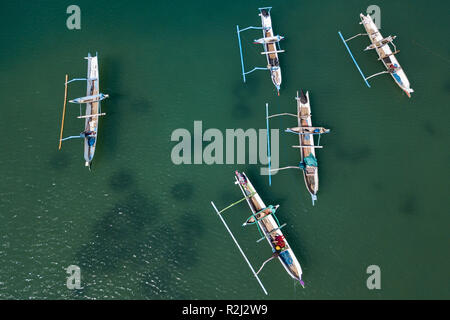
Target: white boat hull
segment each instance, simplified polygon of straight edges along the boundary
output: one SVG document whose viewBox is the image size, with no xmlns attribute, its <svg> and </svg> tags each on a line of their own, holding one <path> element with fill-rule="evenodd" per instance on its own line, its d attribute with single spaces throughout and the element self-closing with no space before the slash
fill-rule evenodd
<svg viewBox="0 0 450 320">
<path fill-rule="evenodd" d="M 386 44 L 374 49 L 385 66 L 388 71 L 393 67 L 396 68 L 395 72 L 392 72 L 391 75 L 394 80 L 401 89 L 410 97 L 412 92 L 415 91 L 410 87 L 410 83 L 405 73 L 401 67 L 397 59 L 393 53 L 388 43 Z M 382 40 L 383 38 L 376 25 L 373 21 L 369 14 L 367 16 L 360 14 L 361 21 L 372 43 L 375 44 Z"/>
<path fill-rule="evenodd" d="M 236 172 L 236 180 L 245 196 L 248 196 L 254 193 L 255 194 L 246 200 L 250 208 L 254 215 L 261 210 L 266 208 L 266 206 L 248 178 L 242 171 L 242 173 Z M 303 286 L 302 275 L 302 269 L 292 249 L 285 238 L 284 239 L 287 249 L 278 255 L 278 259 L 290 276 L 294 279 L 300 281 Z M 274 215 L 270 215 L 257 222 L 259 226 L 264 232 L 269 233 L 271 238 L 274 239 L 277 235 L 285 237 L 280 229 L 273 231 L 271 231 L 279 227 L 278 225 L 273 216 Z M 271 247 L 273 252 L 276 252 L 274 245 L 269 239 L 269 237 L 265 237 Z M 245 183 L 241 183 L 242 177 L 245 181 Z"/>
<path fill-rule="evenodd" d="M 86 103 L 86 116 L 95 115 L 91 117 L 86 117 L 85 122 L 85 131 L 95 132 L 91 137 L 86 137 L 84 140 L 84 154 L 85 162 L 86 166 L 90 166 L 94 156 L 98 137 L 98 128 L 99 114 L 101 113 L 101 109 L 100 100 L 90 103 Z M 89 54 L 87 58 L 88 62 L 87 79 L 87 96 L 95 96 L 100 94 L 99 87 L 99 81 L 98 58 L 97 56 L 93 57 Z"/>
<path fill-rule="evenodd" d="M 263 10 L 260 14 L 262 23 L 263 31 L 263 39 L 268 39 L 271 41 L 263 40 L 263 46 L 265 52 L 271 52 L 270 54 L 266 54 L 267 64 L 268 62 L 268 68 L 271 74 L 271 78 L 273 83 L 276 88 L 278 93 L 280 89 L 282 80 L 281 73 L 281 68 L 280 68 L 277 50 L 275 42 L 269 42 L 274 40 L 269 39 L 274 39 L 275 35 L 272 28 L 272 24 L 271 19 L 270 12 Z M 267 14 L 263 14 L 264 11 Z"/>
<path fill-rule="evenodd" d="M 302 101 L 302 97 L 299 97 L 297 91 L 297 105 L 298 127 L 312 127 L 311 110 L 310 105 L 309 92 L 307 91 L 305 96 L 307 101 Z M 313 204 L 317 198 L 317 194 L 319 187 L 319 182 L 318 167 L 311 167 L 303 170 L 303 174 L 306 187 L 312 198 Z M 314 134 L 305 134 L 303 135 L 299 135 L 299 145 L 303 147 L 300 149 L 301 161 L 303 162 L 305 157 L 311 154 L 316 158 L 315 152 L 314 141 Z M 306 169 L 310 169 L 314 173 L 311 175 L 307 175 Z M 305 115 L 310 115 L 306 118 Z M 309 148 L 306 146 L 312 146 Z"/>
</svg>

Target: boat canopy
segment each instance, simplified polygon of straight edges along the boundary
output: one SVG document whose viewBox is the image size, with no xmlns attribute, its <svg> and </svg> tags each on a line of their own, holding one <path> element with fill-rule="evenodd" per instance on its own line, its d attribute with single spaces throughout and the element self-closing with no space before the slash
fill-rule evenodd
<svg viewBox="0 0 450 320">
<path fill-rule="evenodd" d="M 303 162 L 300 162 L 299 167 L 303 169 L 307 166 L 310 166 L 317 167 L 318 165 L 317 159 L 315 157 L 311 152 L 308 156 L 303 159 Z"/>
</svg>

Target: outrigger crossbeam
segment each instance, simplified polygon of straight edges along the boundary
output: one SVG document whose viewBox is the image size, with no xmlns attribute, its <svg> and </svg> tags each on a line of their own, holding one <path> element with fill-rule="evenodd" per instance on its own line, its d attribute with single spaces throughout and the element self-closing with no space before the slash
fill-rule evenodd
<svg viewBox="0 0 450 320">
<path fill-rule="evenodd" d="M 290 133 L 296 134 L 299 135 L 320 135 L 325 133 L 327 132 L 297 132 L 290 129 L 286 129 L 285 132 Z"/>
<path fill-rule="evenodd" d="M 383 59 L 396 54 L 400 52 L 400 50 L 395 50 L 395 51 L 382 57 L 379 57 L 377 60 L 379 61 Z"/>
<path fill-rule="evenodd" d="M 368 34 L 366 33 L 360 33 L 358 34 L 353 36 L 347 39 L 345 39 L 345 42 L 349 41 L 359 36 L 366 35 Z"/>
<path fill-rule="evenodd" d="M 298 118 L 298 116 L 294 114 L 288 113 L 279 113 L 281 114 L 276 114 L 269 116 L 265 117 L 268 119 L 279 116 L 286 115 L 292 116 Z"/>
<path fill-rule="evenodd" d="M 286 167 L 279 168 L 273 169 L 269 170 L 271 171 L 279 171 L 289 169 L 302 169 L 298 166 L 288 166 Z"/>
<path fill-rule="evenodd" d="M 256 67 L 252 69 L 253 70 L 247 72 L 245 71 L 243 54 L 241 41 L 240 34 L 240 33 L 245 31 L 248 30 L 253 29 L 262 30 L 266 28 L 262 27 L 257 27 L 251 26 L 243 29 L 239 29 L 239 25 L 237 25 L 237 33 L 239 45 L 240 52 L 241 64 L 243 80 L 244 84 L 246 81 L 246 75 L 253 72 L 257 70 L 270 70 L 266 67 Z"/>
<path fill-rule="evenodd" d="M 371 50 L 378 49 L 390 43 L 393 45 L 394 49 L 394 51 L 397 51 L 395 44 L 394 44 L 393 40 L 395 40 L 396 36 L 389 36 L 387 37 L 382 39 L 371 45 L 367 46 L 364 50 L 365 51 Z"/>
<path fill-rule="evenodd" d="M 270 233 L 272 233 L 278 230 L 279 230 L 287 225 L 287 223 L 285 223 L 280 226 L 272 230 Z M 265 234 L 265 236 L 261 238 L 256 241 L 258 243 L 267 238 L 268 234 Z"/>
<path fill-rule="evenodd" d="M 85 138 L 86 136 L 82 134 L 75 136 L 69 136 L 63 139 L 63 132 L 65 116 L 67 100 L 68 83 L 69 84 L 76 81 L 97 81 L 99 78 L 75 78 L 68 81 L 68 76 L 66 73 L 65 80 L 65 93 L 63 111 L 59 143 L 59 149 L 61 149 L 62 143 L 63 141 L 73 139 L 81 138 Z M 99 113 L 88 115 L 81 115 L 81 104 L 85 104 L 98 102 L 104 100 L 110 96 L 107 94 L 99 93 L 99 94 L 82 97 L 67 101 L 70 103 L 76 104 L 80 104 L 80 116 L 76 117 L 79 119 L 83 119 L 102 116 L 106 115 L 106 113 Z M 85 57 L 85 59 L 89 59 L 91 57 Z"/>
<path fill-rule="evenodd" d="M 301 127 L 299 128 L 301 132 L 297 132 L 289 128 L 285 130 L 285 132 L 292 133 L 299 135 L 319 135 L 317 145 L 302 145 L 300 141 L 300 145 L 293 145 L 292 148 L 308 148 L 321 149 L 324 147 L 320 145 L 320 138 L 322 134 L 330 133 L 331 130 L 320 127 L 310 127 Z M 270 147 L 269 140 L 270 142 L 269 129 L 269 119 L 274 117 L 283 116 L 289 116 L 301 119 L 308 118 L 312 116 L 310 114 L 303 116 L 299 116 L 298 114 L 286 113 L 275 114 L 269 116 L 268 111 L 268 105 L 266 102 L 266 116 L 267 136 L 268 152 L 270 151 Z M 281 170 L 292 169 L 299 169 L 304 170 L 302 161 L 298 166 L 288 166 L 280 168 L 276 168 L 272 169 L 270 165 L 270 154 L 268 154 L 269 164 L 268 172 L 269 174 L 269 186 L 271 183 L 271 172 L 277 172 Z M 311 193 L 312 200 L 314 206 L 314 201 L 317 200 L 317 196 Z M 314 130 L 313 132 L 307 132 L 303 132 L 303 129 Z M 294 99 L 298 100 L 300 99 L 298 96 Z M 316 130 L 319 132 L 314 132 Z"/>
<path fill-rule="evenodd" d="M 75 78 L 71 80 L 66 82 L 66 84 L 68 84 L 75 81 L 85 81 L 92 80 L 90 81 L 97 80 L 97 78 L 89 78 L 91 79 L 83 78 Z"/>
<path fill-rule="evenodd" d="M 365 35 L 369 35 L 366 33 L 360 33 L 345 40 L 340 30 L 338 33 L 349 53 L 358 70 L 363 78 L 367 86 L 370 88 L 370 85 L 367 80 L 382 74 L 391 73 L 391 71 L 384 71 L 373 74 L 367 77 L 365 76 L 356 61 L 350 49 L 347 44 L 347 42 L 359 36 Z M 384 57 L 382 57 L 385 58 L 391 55 L 394 55 L 399 52 L 396 48 L 395 43 L 394 45 L 393 41 L 395 37 L 390 36 L 388 37 L 383 39 L 379 41 L 379 45 L 372 47 L 372 45 L 363 50 L 366 51 L 372 49 L 377 49 L 389 43 L 391 43 L 394 47 L 394 52 Z M 381 60 L 382 58 L 380 58 L 377 60 Z"/>
<path fill-rule="evenodd" d="M 365 78 L 365 80 L 367 80 L 373 77 L 377 77 L 376 76 L 388 73 L 392 73 L 389 71 L 383 71 L 376 73 L 370 76 Z"/>
<path fill-rule="evenodd" d="M 103 100 L 109 97 L 109 95 L 107 94 L 99 93 L 99 94 L 82 97 L 71 100 L 69 100 L 70 103 L 79 104 L 84 104 L 98 102 Z"/>
<path fill-rule="evenodd" d="M 265 55 L 275 53 L 282 53 L 286 51 L 284 50 L 277 50 L 273 51 L 261 52 L 261 55 Z"/>
<path fill-rule="evenodd" d="M 368 34 L 363 34 L 361 33 L 349 38 L 350 39 L 345 40 L 340 30 L 338 33 L 345 46 L 353 61 L 358 70 L 359 71 L 367 86 L 370 88 L 370 84 L 368 83 L 367 78 L 363 73 L 361 69 L 355 59 L 348 45 L 347 46 L 347 41 L 349 41 L 361 35 L 366 35 Z"/>
<path fill-rule="evenodd" d="M 84 137 L 83 135 L 79 135 L 77 136 L 71 136 L 61 139 L 60 141 L 70 140 L 71 139 L 84 138 Z"/>
<path fill-rule="evenodd" d="M 244 84 L 246 81 L 246 75 L 258 70 L 270 70 L 270 68 L 266 67 L 255 67 L 251 70 L 249 71 L 245 71 L 243 53 L 241 40 L 240 33 L 249 30 L 268 30 L 268 28 L 251 26 L 241 29 L 240 30 L 239 25 L 237 25 L 237 33 L 240 52 L 241 63 L 242 73 Z M 285 37 L 276 36 L 274 40 L 270 42 L 273 43 L 277 43 L 278 50 L 267 52 L 261 52 L 262 55 L 266 55 L 268 54 L 285 52 L 285 50 L 281 50 L 279 43 L 280 40 L 284 38 Z M 261 7 L 263 8 L 258 8 L 259 11 L 264 10 L 268 10 L 269 14 L 272 7 Z"/>
<path fill-rule="evenodd" d="M 302 145 L 293 145 L 292 148 L 317 148 L 321 149 L 324 147 L 322 146 L 318 146 Z"/>
<path fill-rule="evenodd" d="M 214 209 L 222 222 L 242 255 L 244 259 L 247 263 L 253 274 L 266 295 L 268 295 L 268 293 L 261 281 L 250 262 L 240 246 L 227 224 L 223 218 L 221 213 L 238 203 L 249 198 L 249 196 L 246 196 L 246 197 L 225 208 L 220 211 L 217 208 L 213 202 L 211 200 L 211 204 Z"/>
<path fill-rule="evenodd" d="M 95 114 L 80 116 L 76 117 L 80 119 L 86 118 L 89 118 L 94 117 L 103 116 L 107 114 L 105 113 L 99 113 Z"/>
</svg>

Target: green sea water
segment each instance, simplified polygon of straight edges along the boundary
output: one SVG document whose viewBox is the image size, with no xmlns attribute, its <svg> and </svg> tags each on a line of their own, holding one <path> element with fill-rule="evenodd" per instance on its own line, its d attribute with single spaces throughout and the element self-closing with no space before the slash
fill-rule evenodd
<svg viewBox="0 0 450 320">
<path fill-rule="evenodd" d="M 99 1 L 3 1 L 0 5 L 0 150 L 0 299 L 449 299 L 450 262 L 449 239 L 449 139 L 450 46 L 447 40 L 449 2 L 442 1 Z M 313 208 L 300 171 L 283 171 L 274 176 L 270 188 L 267 177 L 259 174 L 260 165 L 175 165 L 171 160 L 171 132 L 180 127 L 192 132 L 195 119 L 203 122 L 203 129 L 265 128 L 265 103 L 269 102 L 271 113 L 295 111 L 295 92 L 301 88 L 309 90 L 314 124 L 329 127 L 332 132 L 320 139 L 325 148 L 318 150 L 320 185 L 317 204 Z M 242 196 L 233 182 L 234 169 L 245 171 L 266 203 L 281 204 L 277 217 L 288 224 L 283 230 L 302 266 L 305 289 L 294 283 L 277 260 L 267 264 L 260 276 L 270 295 L 265 296 L 209 203 L 213 199 L 220 209 Z M 65 142 L 61 151 L 57 151 L 64 94 L 64 76 L 85 77 L 87 52 L 99 53 L 101 91 L 111 96 L 103 102 L 98 144 L 91 173 L 84 165 L 82 141 L 76 140 Z M 381 8 L 381 33 L 397 35 L 398 57 L 415 91 L 409 100 L 387 74 L 371 80 L 372 88 L 366 87 L 337 34 L 340 29 L 346 37 L 362 32 L 358 14 L 374 3 Z M 235 26 L 260 25 L 257 8 L 271 5 L 274 31 L 285 36 L 280 57 L 283 79 L 281 94 L 278 98 L 267 73 L 260 71 L 250 74 L 243 84 Z M 227 212 L 225 218 L 256 269 L 271 254 L 268 244 L 255 242 L 259 236 L 256 229 L 239 227 L 250 213 L 244 203 Z M 374 52 L 362 52 L 369 40 L 360 36 L 349 44 L 366 76 L 384 69 Z M 247 69 L 266 65 L 259 46 L 251 44 L 261 31 L 249 31 L 242 34 Z M 296 136 L 280 133 L 280 166 L 293 165 L 299 161 L 298 151 L 289 147 L 297 142 Z M 78 105 L 67 105 L 65 135 L 79 134 L 85 122 L 77 119 Z M 66 29 L 66 8 L 73 3 L 81 7 L 81 30 Z M 81 270 L 81 290 L 69 290 L 66 285 L 68 265 L 78 265 Z M 366 268 L 377 264 L 381 270 L 381 290 L 368 290 Z M 85 84 L 75 83 L 69 87 L 69 98 L 85 95 Z M 283 129 L 296 123 L 289 117 L 272 120 L 271 127 Z"/>
</svg>

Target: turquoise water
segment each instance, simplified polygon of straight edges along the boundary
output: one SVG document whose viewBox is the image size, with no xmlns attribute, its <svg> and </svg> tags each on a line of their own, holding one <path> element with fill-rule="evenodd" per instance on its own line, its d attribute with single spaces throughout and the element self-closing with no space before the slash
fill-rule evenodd
<svg viewBox="0 0 450 320">
<path fill-rule="evenodd" d="M 448 234 L 449 217 L 448 118 L 450 47 L 446 40 L 448 2 L 376 1 L 381 10 L 381 33 L 397 35 L 398 57 L 415 91 L 409 100 L 387 75 L 373 79 L 368 90 L 338 37 L 338 29 L 348 36 L 364 31 L 357 16 L 373 3 L 368 1 L 253 1 L 224 3 L 216 1 L 127 2 L 81 1 L 81 30 L 71 31 L 66 28 L 66 9 L 70 2 L 42 1 L 38 3 L 21 1 L 1 3 L 0 38 L 1 151 L 0 156 L 0 299 L 261 299 L 266 298 L 210 205 L 211 199 L 221 208 L 242 197 L 233 180 L 234 169 L 245 171 L 266 203 L 280 204 L 278 218 L 287 224 L 284 232 L 302 265 L 306 289 L 295 284 L 276 260 L 268 264 L 260 276 L 272 299 L 413 299 L 450 298 Z M 271 112 L 293 112 L 295 91 L 301 88 L 309 90 L 314 124 L 329 127 L 333 132 L 321 138 L 324 149 L 318 150 L 320 185 L 317 204 L 313 208 L 300 172 L 279 172 L 269 188 L 267 177 L 259 175 L 259 165 L 173 165 L 170 155 L 175 143 L 169 139 L 176 128 L 185 128 L 193 134 L 193 121 L 202 119 L 204 128 L 265 128 L 265 102 L 269 103 Z M 99 52 L 101 91 L 111 96 L 101 106 L 106 115 L 100 122 L 99 141 L 91 173 L 84 166 L 81 141 L 69 141 L 57 152 L 66 72 L 71 78 L 86 76 L 86 53 Z M 287 51 L 280 56 L 283 79 L 281 94 L 278 98 L 266 72 L 249 74 L 247 84 L 242 84 L 236 26 L 259 25 L 258 6 L 273 5 L 272 16 L 275 32 L 287 37 L 280 45 Z M 250 213 L 244 204 L 229 211 L 225 217 L 256 269 L 272 253 L 264 242 L 257 244 L 258 231 L 239 227 Z M 369 40 L 362 38 L 350 42 L 356 58 L 367 75 L 383 70 L 374 52 L 361 52 Z M 247 67 L 265 65 L 260 46 L 250 44 L 261 32 L 253 31 L 242 34 Z M 299 160 L 298 151 L 290 148 L 298 139 L 294 136 L 280 133 L 280 165 L 295 165 Z M 82 129 L 76 105 L 67 106 L 65 135 L 78 134 Z M 366 289 L 366 268 L 373 263 L 381 268 L 381 290 Z M 67 266 L 80 266 L 82 290 L 66 289 Z M 271 127 L 283 129 L 293 123 L 289 117 L 272 120 Z M 70 85 L 69 98 L 85 94 L 85 84 Z"/>
</svg>

